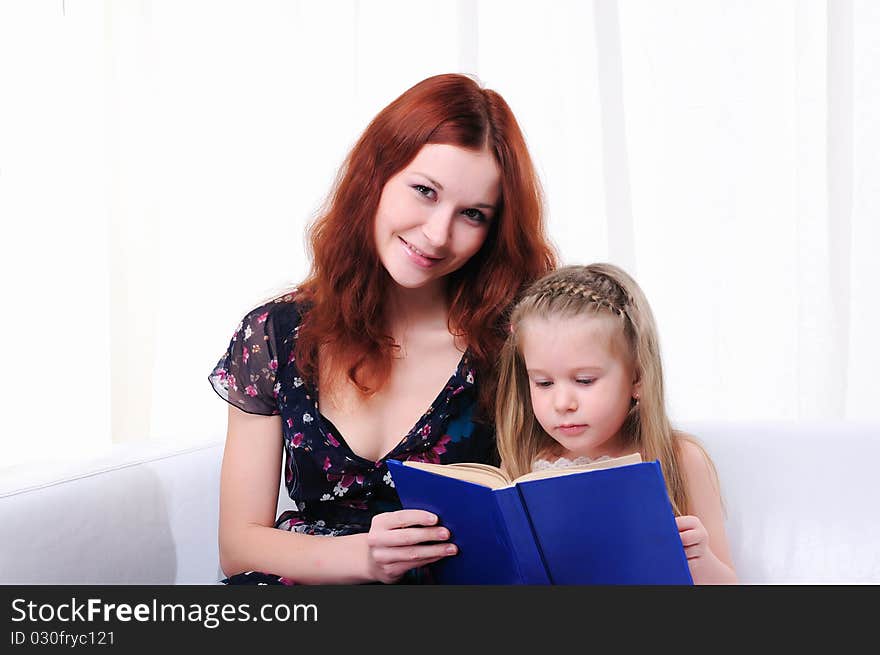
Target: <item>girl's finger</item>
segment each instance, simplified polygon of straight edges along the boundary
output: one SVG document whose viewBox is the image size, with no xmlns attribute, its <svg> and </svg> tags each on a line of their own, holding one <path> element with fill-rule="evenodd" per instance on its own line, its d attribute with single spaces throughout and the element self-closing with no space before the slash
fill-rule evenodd
<svg viewBox="0 0 880 655">
<path fill-rule="evenodd" d="M 680 532 L 681 531 L 696 528 L 700 522 L 698 518 L 694 516 L 681 516 L 675 517 L 676 524 Z"/>
<path fill-rule="evenodd" d="M 694 530 L 687 530 L 679 533 L 683 546 L 687 547 L 699 544 L 702 540 L 701 532 Z"/>
</svg>

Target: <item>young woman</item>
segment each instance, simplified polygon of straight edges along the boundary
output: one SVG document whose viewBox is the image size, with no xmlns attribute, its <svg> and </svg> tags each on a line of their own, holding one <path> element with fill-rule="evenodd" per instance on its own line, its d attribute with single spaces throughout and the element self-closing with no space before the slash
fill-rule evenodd
<svg viewBox="0 0 880 655">
<path fill-rule="evenodd" d="M 220 496 L 220 558 L 229 583 L 355 583 L 417 580 L 420 567 L 456 552 L 436 516 L 424 511 L 402 510 L 385 463 L 388 458 L 441 462 L 496 460 L 492 415 L 496 384 L 494 366 L 504 339 L 502 315 L 523 287 L 555 267 L 555 255 L 544 234 L 540 186 L 519 127 L 505 100 L 462 75 L 441 75 L 421 81 L 382 110 L 367 127 L 344 163 L 325 212 L 311 228 L 312 268 L 309 277 L 294 291 L 247 313 L 209 379 L 218 393 L 230 403 Z M 286 488 L 298 509 L 275 516 L 283 453 Z"/>
</svg>

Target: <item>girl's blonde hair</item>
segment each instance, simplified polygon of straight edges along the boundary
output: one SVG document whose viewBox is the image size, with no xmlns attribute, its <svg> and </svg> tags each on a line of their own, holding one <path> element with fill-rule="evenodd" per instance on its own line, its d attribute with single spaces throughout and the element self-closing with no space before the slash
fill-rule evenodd
<svg viewBox="0 0 880 655">
<path fill-rule="evenodd" d="M 659 460 L 673 507 L 677 514 L 688 514 L 690 507 L 680 463 L 680 442 L 685 439 L 694 443 L 706 454 L 692 436 L 673 430 L 666 414 L 662 368 L 657 330 L 652 312 L 644 294 L 635 280 L 619 267 L 604 262 L 587 266 L 566 266 L 543 277 L 529 287 L 512 310 L 509 321 L 509 334 L 501 353 L 496 410 L 496 430 L 500 455 L 508 472 L 514 477 L 527 473 L 538 456 L 552 450 L 557 444 L 541 427 L 534 415 L 525 363 L 521 352 L 520 329 L 522 322 L 529 317 L 569 317 L 588 314 L 609 317 L 617 323 L 627 349 L 635 379 L 640 382 L 639 401 L 633 401 L 621 429 L 624 445 L 638 451 L 646 461 Z"/>
</svg>

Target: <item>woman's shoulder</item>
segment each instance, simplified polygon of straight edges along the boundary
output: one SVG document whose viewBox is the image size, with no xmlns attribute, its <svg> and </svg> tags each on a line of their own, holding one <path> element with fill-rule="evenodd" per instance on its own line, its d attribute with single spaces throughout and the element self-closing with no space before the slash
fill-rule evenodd
<svg viewBox="0 0 880 655">
<path fill-rule="evenodd" d="M 274 315 L 291 312 L 298 313 L 305 304 L 302 300 L 297 288 L 293 288 L 278 294 L 273 294 L 262 300 L 249 311 L 248 315 L 268 313 Z"/>
<path fill-rule="evenodd" d="M 253 332 L 265 330 L 281 337 L 294 333 L 300 322 L 307 305 L 299 297 L 296 288 L 279 295 L 274 295 L 267 300 L 261 302 L 246 313 L 242 319 L 238 329 L 244 332 Z"/>
</svg>

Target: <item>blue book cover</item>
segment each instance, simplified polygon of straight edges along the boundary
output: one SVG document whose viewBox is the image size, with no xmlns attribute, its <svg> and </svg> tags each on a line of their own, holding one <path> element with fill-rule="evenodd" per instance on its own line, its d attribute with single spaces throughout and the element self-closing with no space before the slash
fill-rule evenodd
<svg viewBox="0 0 880 655">
<path fill-rule="evenodd" d="M 404 507 L 433 511 L 450 531 L 459 553 L 431 565 L 434 576 L 439 584 L 541 584 L 576 585 L 588 584 L 673 585 L 693 584 L 658 461 L 645 462 L 517 482 L 494 488 L 449 476 L 440 465 L 408 465 L 391 459 L 387 464 Z"/>
</svg>

